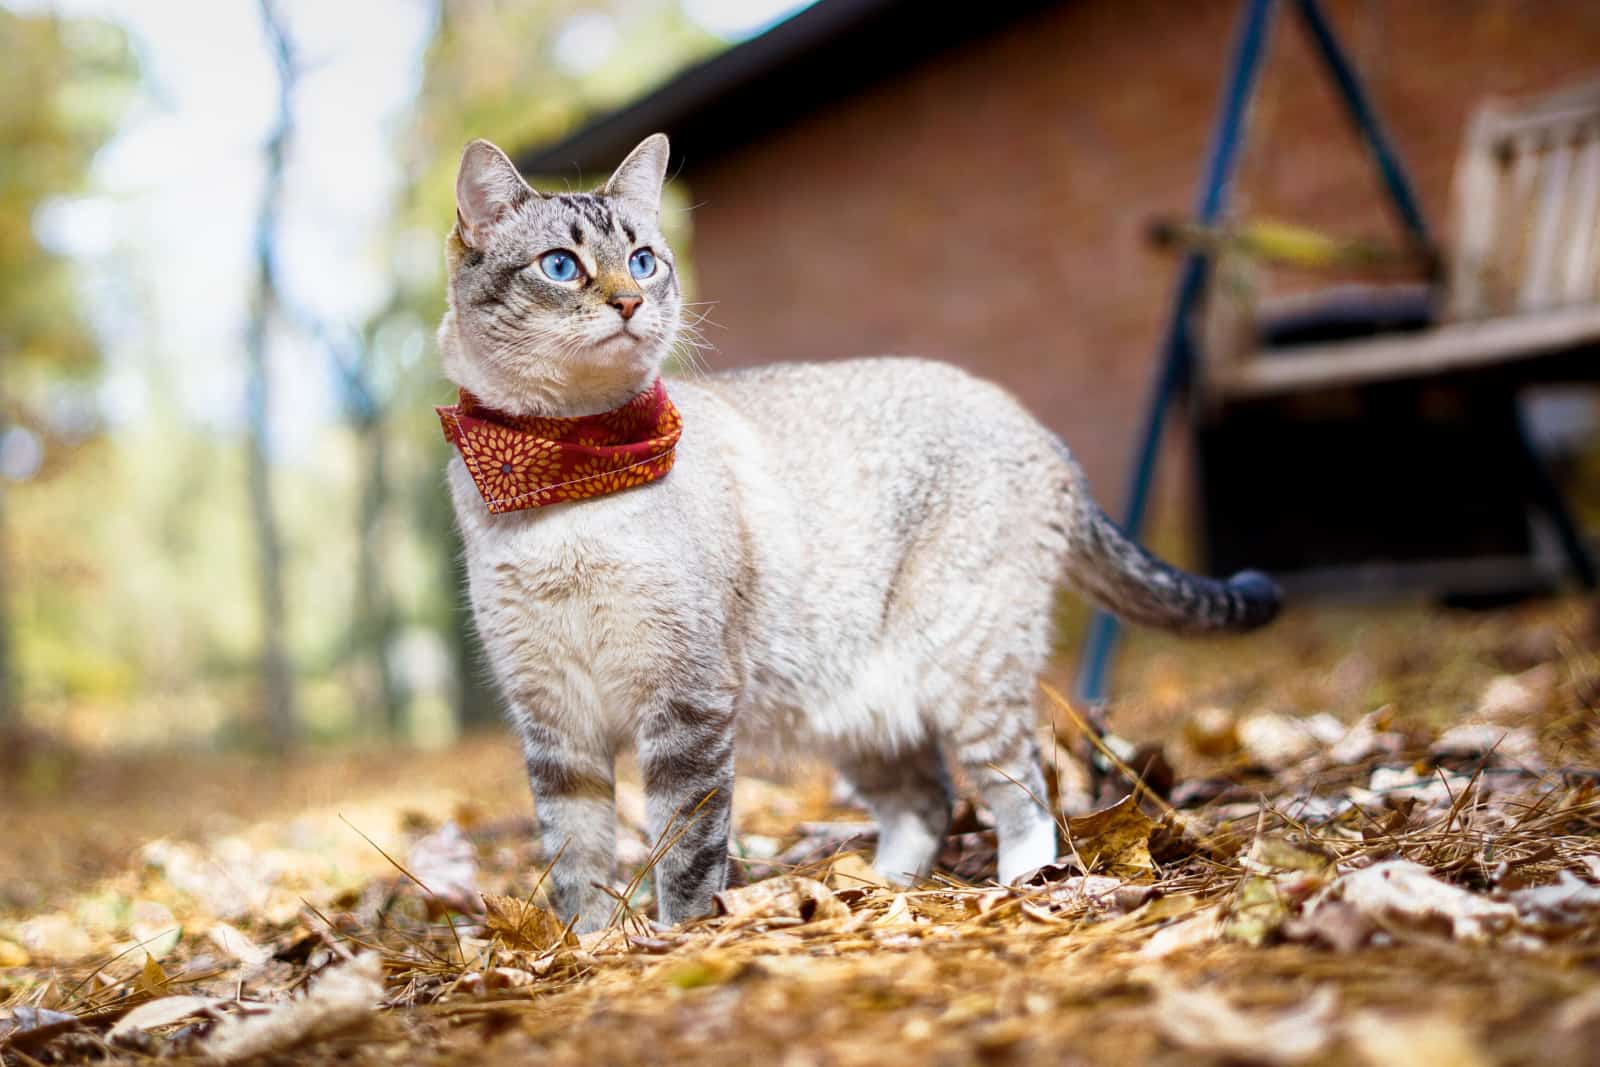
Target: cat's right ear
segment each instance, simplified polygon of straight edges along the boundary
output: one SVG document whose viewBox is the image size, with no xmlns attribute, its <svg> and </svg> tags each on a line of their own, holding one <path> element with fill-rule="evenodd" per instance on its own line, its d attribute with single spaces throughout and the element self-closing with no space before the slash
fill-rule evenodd
<svg viewBox="0 0 1600 1067">
<path fill-rule="evenodd" d="M 489 141 L 480 139 L 470 143 L 463 152 L 456 184 L 456 201 L 458 222 L 461 238 L 470 248 L 483 249 L 495 224 L 535 194 L 518 173 L 514 165 L 504 152 Z"/>
</svg>

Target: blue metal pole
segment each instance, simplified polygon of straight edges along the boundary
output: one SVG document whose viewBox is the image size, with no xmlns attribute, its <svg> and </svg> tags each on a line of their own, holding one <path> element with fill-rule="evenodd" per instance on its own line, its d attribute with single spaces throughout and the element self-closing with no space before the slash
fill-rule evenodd
<svg viewBox="0 0 1600 1067">
<path fill-rule="evenodd" d="M 1144 520 L 1167 412 L 1177 392 L 1188 380 L 1193 354 L 1189 320 L 1204 290 L 1209 262 L 1203 254 L 1192 253 L 1184 258 L 1162 340 L 1160 369 L 1147 402 L 1124 513 L 1123 530 L 1136 538 Z M 1236 34 L 1221 112 L 1213 134 L 1206 169 L 1197 194 L 1196 217 L 1203 226 L 1215 223 L 1227 196 L 1241 145 L 1245 115 L 1254 89 L 1274 7 L 1273 0 L 1247 0 Z M 1119 628 L 1115 617 L 1098 611 L 1091 624 L 1077 688 L 1080 699 L 1093 702 L 1104 698 L 1106 675 Z"/>
<path fill-rule="evenodd" d="M 1404 166 L 1369 101 L 1358 74 L 1346 55 L 1317 0 L 1298 0 L 1298 7 L 1318 53 L 1328 68 L 1360 135 L 1373 156 L 1386 189 L 1403 224 L 1423 246 L 1432 249 L 1428 226 L 1413 191 Z"/>
</svg>

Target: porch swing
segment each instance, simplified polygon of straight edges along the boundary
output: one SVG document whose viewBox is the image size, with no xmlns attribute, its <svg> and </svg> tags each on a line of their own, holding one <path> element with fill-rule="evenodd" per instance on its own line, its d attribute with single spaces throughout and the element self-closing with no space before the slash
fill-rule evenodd
<svg viewBox="0 0 1600 1067">
<path fill-rule="evenodd" d="M 1136 536 L 1142 524 L 1167 413 L 1182 395 L 1187 401 L 1197 465 L 1205 563 L 1214 574 L 1256 565 L 1276 574 L 1291 594 L 1411 590 L 1446 596 L 1492 598 L 1538 591 L 1552 582 L 1551 557 L 1585 589 L 1595 588 L 1595 568 L 1575 522 L 1530 438 L 1516 396 L 1524 385 L 1600 381 L 1600 82 L 1528 101 L 1483 103 L 1466 132 L 1453 184 L 1454 247 L 1446 254 L 1433 241 L 1403 168 L 1317 0 L 1245 0 L 1228 78 L 1193 218 L 1165 235 L 1186 245 L 1130 478 L 1123 527 Z M 1275 301 L 1255 299 L 1252 286 L 1230 284 L 1240 271 L 1274 259 L 1283 243 L 1223 218 L 1271 17 L 1285 3 L 1296 12 L 1376 168 L 1406 241 L 1394 249 L 1355 249 L 1353 255 L 1413 269 L 1415 284 L 1336 288 Z M 1102 614 L 1092 624 L 1078 690 L 1088 701 L 1101 699 L 1117 626 Z M 1313 234 L 1292 233 L 1297 242 L 1338 257 L 1339 245 Z"/>
</svg>

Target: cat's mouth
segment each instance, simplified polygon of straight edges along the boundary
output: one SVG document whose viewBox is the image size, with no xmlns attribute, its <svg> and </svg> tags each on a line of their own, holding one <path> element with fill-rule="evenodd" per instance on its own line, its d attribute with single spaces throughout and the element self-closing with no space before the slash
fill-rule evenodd
<svg viewBox="0 0 1600 1067">
<path fill-rule="evenodd" d="M 632 344 L 645 340 L 643 335 L 632 331 L 627 325 L 623 325 L 610 335 L 602 339 L 602 344 L 609 344 L 619 342 Z"/>
</svg>

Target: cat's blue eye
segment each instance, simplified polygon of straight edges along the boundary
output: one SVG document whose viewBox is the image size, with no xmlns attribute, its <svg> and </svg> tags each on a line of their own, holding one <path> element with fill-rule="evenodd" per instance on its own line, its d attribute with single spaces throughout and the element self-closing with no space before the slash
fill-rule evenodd
<svg viewBox="0 0 1600 1067">
<path fill-rule="evenodd" d="M 572 253 L 562 250 L 556 250 L 544 254 L 539 261 L 541 271 L 553 281 L 564 282 L 576 280 L 580 271 L 578 261 Z"/>
<path fill-rule="evenodd" d="M 656 259 L 651 250 L 647 248 L 641 248 L 633 253 L 629 260 L 630 272 L 635 279 L 646 279 L 656 272 Z"/>
</svg>

